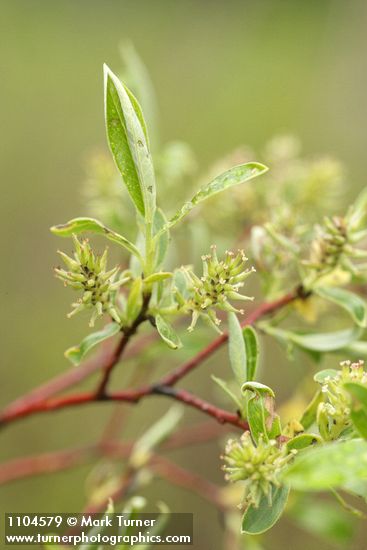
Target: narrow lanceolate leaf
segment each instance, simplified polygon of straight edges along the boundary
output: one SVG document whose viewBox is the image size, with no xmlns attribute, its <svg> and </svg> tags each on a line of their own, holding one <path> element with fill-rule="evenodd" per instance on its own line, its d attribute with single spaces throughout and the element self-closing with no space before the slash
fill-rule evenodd
<svg viewBox="0 0 367 550">
<path fill-rule="evenodd" d="M 218 377 L 214 376 L 216 375 L 211 375 L 211 377 L 216 384 L 225 392 L 234 403 L 237 409 L 240 411 L 242 410 L 242 405 L 239 399 L 234 393 L 229 386 L 227 382 Z"/>
<path fill-rule="evenodd" d="M 246 357 L 246 353 L 245 344 L 241 327 L 236 314 L 230 311 L 228 314 L 229 344 L 229 352 L 230 364 L 236 380 L 239 386 L 242 387 L 243 383 L 247 380 Z"/>
<path fill-rule="evenodd" d="M 288 450 L 299 450 L 304 449 L 312 445 L 323 442 L 321 438 L 318 434 L 300 434 L 288 441 L 286 445 Z"/>
<path fill-rule="evenodd" d="M 281 329 L 277 327 L 272 326 L 267 323 L 261 323 L 261 328 L 268 334 L 273 336 L 283 343 L 288 344 L 293 344 L 303 349 L 320 353 L 331 352 L 344 348 L 359 338 L 363 332 L 360 327 L 355 327 L 351 329 L 346 329 L 333 332 L 323 333 L 312 333 L 304 334 Z"/>
<path fill-rule="evenodd" d="M 355 483 L 362 483 L 367 480 L 367 442 L 361 439 L 354 439 L 335 442 L 314 448 L 308 449 L 297 456 L 292 464 L 286 468 L 283 477 L 284 481 L 296 490 L 307 491 L 320 491 L 344 486 Z"/>
<path fill-rule="evenodd" d="M 158 332 L 164 342 L 172 349 L 177 349 L 182 347 L 181 341 L 179 337 L 170 324 L 158 314 L 155 318 L 156 326 Z"/>
<path fill-rule="evenodd" d="M 280 429 L 279 417 L 275 414 L 274 407 L 274 393 L 272 389 L 258 382 L 246 382 L 241 389 L 242 393 L 246 394 L 249 390 L 252 394 L 247 400 L 247 418 L 252 436 L 256 444 L 262 436 L 266 440 L 276 438 L 280 433 Z"/>
<path fill-rule="evenodd" d="M 259 358 L 259 347 L 258 342 L 257 335 L 253 327 L 248 326 L 243 329 L 243 336 L 245 344 L 246 358 L 246 375 L 247 381 L 251 381 L 255 379 Z"/>
<path fill-rule="evenodd" d="M 87 337 L 83 339 L 81 343 L 77 346 L 72 347 L 65 351 L 65 357 L 71 361 L 75 366 L 79 365 L 82 360 L 87 353 L 93 348 L 106 339 L 110 338 L 116 334 L 120 331 L 120 327 L 116 322 L 108 324 L 101 330 L 88 335 Z"/>
<path fill-rule="evenodd" d="M 316 421 L 317 415 L 317 410 L 319 405 L 323 400 L 321 391 L 318 391 L 313 398 L 305 410 L 301 418 L 300 422 L 305 430 L 309 429 Z"/>
<path fill-rule="evenodd" d="M 183 415 L 183 407 L 179 405 L 174 405 L 157 422 L 150 427 L 134 445 L 130 458 L 130 463 L 135 468 L 139 468 L 145 465 L 149 459 L 153 450 L 167 438 L 175 430 Z"/>
<path fill-rule="evenodd" d="M 325 287 L 323 288 L 316 288 L 315 291 L 319 296 L 339 306 L 348 312 L 357 325 L 361 327 L 367 327 L 367 304 L 361 297 L 354 293 L 344 289 L 333 287 Z"/>
<path fill-rule="evenodd" d="M 185 203 L 182 207 L 165 226 L 165 230 L 174 226 L 180 221 L 196 206 L 205 200 L 218 193 L 233 186 L 241 184 L 254 178 L 255 177 L 265 173 L 269 169 L 261 163 L 252 162 L 236 166 L 218 176 L 210 183 L 193 196 L 191 200 Z"/>
<path fill-rule="evenodd" d="M 263 396 L 255 395 L 248 399 L 247 404 L 247 412 L 246 416 L 249 424 L 250 430 L 252 437 L 257 444 L 261 437 L 267 441 L 269 440 L 268 431 L 266 427 L 266 420 L 267 412 L 265 406 L 265 402 Z"/>
<path fill-rule="evenodd" d="M 136 246 L 124 237 L 103 225 L 101 222 L 92 218 L 84 217 L 78 217 L 80 218 L 75 218 L 64 224 L 62 224 L 51 227 L 51 232 L 58 236 L 67 237 L 71 236 L 73 234 L 77 234 L 90 231 L 91 232 L 103 235 L 110 240 L 122 246 L 137 257 L 142 262 L 142 258 L 140 253 Z"/>
<path fill-rule="evenodd" d="M 272 398 L 276 398 L 273 390 L 269 387 L 259 382 L 251 381 L 244 383 L 241 388 L 242 393 L 244 393 L 248 390 L 260 395 L 268 395 L 272 397 Z"/>
<path fill-rule="evenodd" d="M 258 509 L 252 505 L 248 507 L 242 518 L 242 533 L 257 535 L 263 533 L 269 529 L 278 521 L 282 514 L 286 505 L 289 494 L 289 488 L 285 487 L 277 487 L 273 486 L 271 504 L 269 505 L 268 499 L 264 494 L 262 497 Z"/>
<path fill-rule="evenodd" d="M 156 191 L 153 165 L 148 142 L 145 122 L 139 103 L 130 91 L 124 86 L 113 72 L 104 64 L 105 114 L 107 136 L 112 154 L 130 195 L 137 209 L 145 218 L 148 223 L 152 223 L 156 204 Z"/>
<path fill-rule="evenodd" d="M 172 278 L 173 274 L 174 273 L 168 272 L 158 272 L 149 276 L 144 279 L 144 284 L 149 285 L 154 283 Z"/>
</svg>

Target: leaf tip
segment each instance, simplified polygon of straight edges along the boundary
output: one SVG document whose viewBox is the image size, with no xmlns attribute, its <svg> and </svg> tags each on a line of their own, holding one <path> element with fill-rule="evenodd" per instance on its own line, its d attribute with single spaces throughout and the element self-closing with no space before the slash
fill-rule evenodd
<svg viewBox="0 0 367 550">
<path fill-rule="evenodd" d="M 50 229 L 50 232 L 56 235 L 60 235 L 61 234 L 64 227 L 64 225 L 60 224 L 49 227 L 51 228 Z"/>
</svg>

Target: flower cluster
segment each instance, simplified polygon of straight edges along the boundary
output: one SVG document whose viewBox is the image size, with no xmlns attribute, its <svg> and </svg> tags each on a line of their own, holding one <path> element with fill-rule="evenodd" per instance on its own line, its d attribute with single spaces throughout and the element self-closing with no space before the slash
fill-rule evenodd
<svg viewBox="0 0 367 550">
<path fill-rule="evenodd" d="M 326 440 L 333 440 L 337 438 L 347 429 L 351 426 L 350 412 L 351 400 L 350 394 L 343 387 L 346 382 L 356 382 L 367 386 L 367 373 L 364 369 L 364 362 L 360 361 L 353 363 L 349 361 L 345 361 L 341 363 L 342 369 L 334 376 L 328 376 L 323 381 L 321 390 L 324 400 L 318 407 L 317 419 L 320 433 Z"/>
<path fill-rule="evenodd" d="M 284 444 L 280 448 L 275 440 L 271 440 L 266 443 L 261 437 L 255 447 L 249 432 L 245 432 L 239 440 L 229 440 L 226 446 L 224 456 L 221 457 L 225 463 L 222 469 L 226 472 L 225 476 L 226 480 L 231 482 L 244 481 L 244 493 L 241 506 L 246 508 L 250 505 L 258 507 L 262 496 L 265 495 L 271 506 L 272 492 L 273 486 L 279 486 L 279 475 L 284 466 L 293 458 L 295 451 L 289 452 Z"/>
<path fill-rule="evenodd" d="M 254 298 L 242 295 L 238 291 L 244 285 L 244 281 L 251 273 L 255 271 L 253 267 L 249 269 L 244 268 L 247 259 L 243 251 L 239 250 L 237 255 L 230 251 L 226 252 L 224 260 L 219 261 L 217 257 L 215 246 L 211 246 L 212 253 L 208 255 L 202 256 L 203 268 L 203 274 L 200 279 L 192 270 L 186 270 L 186 274 L 189 280 L 191 295 L 188 305 L 188 309 L 192 312 L 192 322 L 189 328 L 190 332 L 194 328 L 199 316 L 203 315 L 217 328 L 220 322 L 215 313 L 215 309 L 220 309 L 226 311 L 243 313 L 243 309 L 239 310 L 230 304 L 229 300 L 239 300 L 243 301 L 252 300 Z"/>
<path fill-rule="evenodd" d="M 95 254 L 91 248 L 87 240 L 79 241 L 74 234 L 73 239 L 75 248 L 74 257 L 72 258 L 60 251 L 58 251 L 68 270 L 59 267 L 55 269 L 56 277 L 63 281 L 64 285 L 83 292 L 82 297 L 72 304 L 73 310 L 67 315 L 70 317 L 84 310 L 89 309 L 93 310 L 89 325 L 93 327 L 96 319 L 107 312 L 116 322 L 120 323 L 120 318 L 115 306 L 115 297 L 117 289 L 123 284 L 129 280 L 129 276 L 115 280 L 120 268 L 116 267 L 106 272 L 107 262 L 107 248 L 101 256 Z"/>
<path fill-rule="evenodd" d="M 356 243 L 365 237 L 365 231 L 361 232 L 355 229 L 352 224 L 350 218 L 346 218 L 335 216 L 331 218 L 325 217 L 323 225 L 317 227 L 317 234 L 311 245 L 310 259 L 303 263 L 313 271 L 313 275 L 311 279 L 313 282 L 323 276 L 328 274 L 338 268 L 344 271 L 355 275 L 359 274 L 359 267 L 354 260 L 367 259 L 367 251 L 355 247 Z"/>
</svg>

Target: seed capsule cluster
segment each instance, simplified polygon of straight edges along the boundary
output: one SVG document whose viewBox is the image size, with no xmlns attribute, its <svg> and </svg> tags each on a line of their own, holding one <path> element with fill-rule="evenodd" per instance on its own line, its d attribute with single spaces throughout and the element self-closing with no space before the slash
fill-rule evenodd
<svg viewBox="0 0 367 550">
<path fill-rule="evenodd" d="M 353 261 L 367 258 L 366 251 L 356 248 L 354 244 L 366 236 L 364 231 L 361 232 L 354 230 L 348 218 L 335 216 L 331 218 L 325 217 L 323 225 L 318 227 L 318 233 L 311 245 L 310 259 L 303 263 L 321 275 L 326 274 L 338 267 L 355 274 L 359 272 L 359 266 Z"/>
<path fill-rule="evenodd" d="M 244 494 L 240 507 L 246 508 L 250 505 L 258 507 L 262 496 L 265 495 L 271 505 L 273 486 L 279 486 L 279 474 L 284 466 L 293 458 L 295 451 L 288 452 L 284 445 L 279 447 L 275 440 L 265 442 L 261 437 L 256 447 L 249 432 L 245 432 L 239 440 L 228 440 L 225 450 L 225 454 L 221 457 L 225 463 L 222 469 L 225 471 L 225 476 L 226 480 L 231 482 L 244 481 Z"/>
<path fill-rule="evenodd" d="M 364 361 L 353 362 L 345 361 L 341 363 L 341 370 L 334 376 L 330 376 L 324 379 L 321 389 L 324 401 L 319 405 L 317 416 L 320 434 L 327 440 L 332 440 L 336 439 L 347 429 L 352 425 L 350 417 L 351 397 L 344 387 L 344 383 L 355 382 L 367 386 L 367 373 L 364 369 Z"/>
<path fill-rule="evenodd" d="M 228 300 L 239 300 L 244 301 L 253 300 L 253 298 L 240 294 L 239 290 L 243 285 L 248 276 L 256 270 L 253 267 L 249 269 L 244 269 L 247 259 L 243 251 L 239 250 L 237 254 L 227 251 L 223 260 L 218 260 L 215 246 L 212 246 L 212 253 L 208 255 L 202 256 L 203 270 L 203 274 L 200 279 L 192 270 L 186 270 L 186 274 L 189 280 L 191 295 L 188 306 L 188 309 L 192 311 L 192 322 L 189 328 L 190 332 L 194 328 L 199 316 L 204 315 L 217 328 L 221 321 L 216 317 L 215 309 L 243 313 L 243 309 L 237 310 Z"/>
<path fill-rule="evenodd" d="M 130 279 L 128 277 L 116 279 L 119 270 L 118 266 L 106 272 L 107 264 L 107 248 L 101 256 L 95 254 L 89 244 L 88 240 L 79 241 L 77 237 L 73 234 L 73 240 L 75 248 L 73 258 L 60 251 L 58 252 L 64 263 L 67 269 L 59 268 L 55 268 L 56 277 L 63 281 L 64 285 L 83 292 L 82 297 L 72 304 L 73 310 L 67 315 L 70 317 L 84 310 L 89 309 L 93 310 L 89 325 L 93 327 L 96 319 L 103 315 L 104 313 L 108 313 L 116 322 L 120 323 L 120 318 L 115 306 L 115 297 L 117 289 Z"/>
</svg>

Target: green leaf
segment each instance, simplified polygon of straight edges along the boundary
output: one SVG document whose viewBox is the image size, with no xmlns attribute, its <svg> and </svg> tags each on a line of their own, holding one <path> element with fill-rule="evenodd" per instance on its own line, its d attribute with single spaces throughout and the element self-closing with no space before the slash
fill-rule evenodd
<svg viewBox="0 0 367 550">
<path fill-rule="evenodd" d="M 247 534 L 258 535 L 270 529 L 280 518 L 283 512 L 287 502 L 289 494 L 289 488 L 285 487 L 272 487 L 272 503 L 270 506 L 266 495 L 262 496 L 258 509 L 252 505 L 248 507 L 242 518 L 242 527 L 241 532 Z"/>
<path fill-rule="evenodd" d="M 256 332 L 253 327 L 248 326 L 243 329 L 243 336 L 245 344 L 246 356 L 246 373 L 247 381 L 251 381 L 255 379 L 258 364 L 259 356 L 259 347 L 258 340 Z"/>
<path fill-rule="evenodd" d="M 347 311 L 359 327 L 367 327 L 367 306 L 365 301 L 361 297 L 354 293 L 344 289 L 333 287 L 325 287 L 323 288 L 315 288 L 314 292 L 323 298 L 338 305 Z"/>
<path fill-rule="evenodd" d="M 363 408 L 359 408 L 361 409 L 356 409 L 351 411 L 350 416 L 351 419 L 355 428 L 359 435 L 365 439 L 367 439 L 367 413 L 365 409 Z"/>
<path fill-rule="evenodd" d="M 145 211 L 143 195 L 137 171 L 128 140 L 125 119 L 115 81 L 108 75 L 108 71 L 104 68 L 105 119 L 107 135 L 110 148 L 114 159 L 133 202 L 139 212 L 144 215 Z M 118 88 L 122 87 L 119 81 Z"/>
<path fill-rule="evenodd" d="M 84 357 L 90 350 L 103 341 L 117 334 L 120 330 L 120 326 L 116 323 L 108 324 L 101 330 L 88 335 L 87 337 L 83 339 L 81 343 L 77 346 L 72 347 L 65 351 L 65 357 L 71 361 L 75 366 L 79 365 Z"/>
<path fill-rule="evenodd" d="M 340 349 L 351 342 L 358 339 L 362 333 L 361 328 L 354 328 L 350 329 L 347 329 L 334 332 L 313 334 L 299 335 L 294 338 L 294 342 L 301 347 L 314 351 L 323 352 L 328 352 Z"/>
<path fill-rule="evenodd" d="M 350 492 L 352 494 L 362 498 L 367 502 L 367 480 L 363 481 L 359 480 L 356 482 L 349 482 L 347 483 L 343 486 L 343 490 Z"/>
<path fill-rule="evenodd" d="M 323 442 L 318 434 L 310 434 L 301 434 L 296 436 L 287 442 L 287 450 L 294 450 L 292 449 L 299 450 L 304 449 L 312 445 Z"/>
<path fill-rule="evenodd" d="M 344 384 L 344 388 L 354 397 L 355 397 L 366 410 L 367 412 L 367 387 L 357 382 L 348 382 Z"/>
<path fill-rule="evenodd" d="M 355 428 L 362 438 L 367 439 L 367 388 L 362 384 L 355 382 L 348 382 L 344 384 L 344 388 L 350 393 L 353 398 L 357 400 L 358 405 L 353 408 L 350 414 L 351 419 Z"/>
<path fill-rule="evenodd" d="M 317 391 L 313 398 L 305 410 L 300 420 L 300 422 L 305 430 L 309 429 L 316 420 L 317 416 L 317 410 L 319 405 L 323 400 L 321 391 Z"/>
<path fill-rule="evenodd" d="M 107 136 L 113 157 L 131 197 L 138 211 L 145 216 L 146 223 L 152 223 L 156 205 L 156 189 L 153 165 L 148 143 L 145 123 L 139 103 L 130 91 L 124 86 L 113 72 L 104 64 L 105 114 Z"/>
<path fill-rule="evenodd" d="M 247 379 L 246 364 L 246 353 L 245 344 L 241 327 L 236 314 L 230 311 L 228 314 L 229 344 L 229 352 L 230 364 L 236 380 L 240 388 Z"/>
<path fill-rule="evenodd" d="M 268 435 L 269 439 L 275 439 L 282 434 L 282 429 L 279 415 L 272 413 L 271 414 L 269 420 L 270 423 L 271 421 L 271 426 L 268 431 Z"/>
<path fill-rule="evenodd" d="M 185 203 L 183 206 L 166 225 L 163 230 L 169 229 L 174 226 L 180 221 L 196 206 L 205 200 L 226 189 L 250 180 L 257 176 L 264 174 L 268 169 L 267 167 L 259 163 L 252 162 L 236 166 L 218 176 L 210 183 L 193 196 L 191 200 Z"/>
<path fill-rule="evenodd" d="M 350 483 L 357 483 L 367 480 L 367 442 L 361 439 L 354 439 L 335 442 L 314 448 L 308 449 L 297 455 L 293 463 L 287 467 L 283 475 L 284 481 L 296 490 L 305 491 L 320 491 L 332 488 L 342 487 Z"/>
<path fill-rule="evenodd" d="M 266 426 L 266 417 L 267 415 L 265 407 L 265 402 L 262 396 L 255 395 L 247 400 L 247 412 L 246 416 L 248 421 L 252 437 L 257 444 L 262 436 L 265 441 L 269 440 L 267 427 Z"/>
<path fill-rule="evenodd" d="M 314 498 L 306 498 L 303 494 L 301 499 L 298 500 L 294 506 L 290 507 L 289 514 L 293 521 L 302 528 L 314 535 L 320 537 L 329 544 L 332 541 L 344 548 L 350 547 L 348 544 L 354 536 L 355 518 L 347 514 L 339 505 L 325 501 L 319 502 Z"/>
<path fill-rule="evenodd" d="M 146 506 L 147 502 L 145 498 L 140 496 L 134 496 L 125 504 L 122 510 L 122 514 L 129 517 L 130 523 L 119 530 L 119 536 L 125 537 L 133 534 L 136 529 L 134 521 L 140 517 L 142 512 Z M 125 543 L 121 545 L 116 547 L 116 550 L 127 550 L 129 546 Z"/>
<path fill-rule="evenodd" d="M 351 329 L 346 329 L 333 332 L 323 333 L 313 333 L 303 334 L 282 329 L 272 326 L 267 323 L 261 323 L 261 328 L 267 333 L 275 337 L 284 343 L 291 343 L 296 345 L 302 349 L 317 352 L 330 352 L 342 349 L 359 338 L 363 332 L 360 327 L 354 327 Z"/>
<path fill-rule="evenodd" d="M 280 424 L 278 416 L 274 414 L 274 393 L 272 389 L 258 382 L 247 382 L 242 386 L 241 391 L 245 394 L 247 390 L 252 392 L 253 396 L 247 399 L 247 418 L 250 428 L 252 436 L 256 443 L 257 443 L 262 435 L 265 440 L 279 436 Z"/>
<path fill-rule="evenodd" d="M 144 434 L 135 444 L 130 455 L 130 464 L 136 469 L 143 467 L 147 462 L 150 459 L 152 451 L 168 437 L 170 436 L 177 426 L 183 415 L 184 411 L 182 406 L 174 405 L 155 423 Z"/>
<path fill-rule="evenodd" d="M 142 279 L 139 277 L 134 281 L 132 285 L 128 296 L 126 310 L 127 318 L 130 323 L 134 321 L 139 314 L 141 310 L 143 302 L 143 286 Z"/>
<path fill-rule="evenodd" d="M 110 240 L 126 248 L 129 252 L 133 254 L 142 262 L 142 258 L 140 253 L 136 246 L 124 237 L 103 225 L 101 222 L 92 218 L 84 217 L 75 218 L 64 224 L 57 225 L 50 228 L 51 232 L 58 236 L 67 237 L 71 236 L 73 234 L 77 234 L 88 231 L 103 235 Z"/>
<path fill-rule="evenodd" d="M 313 378 L 315 382 L 322 384 L 323 384 L 326 379 L 329 378 L 334 378 L 337 374 L 338 376 L 339 371 L 335 369 L 324 369 L 315 374 Z"/>
<path fill-rule="evenodd" d="M 156 326 L 158 332 L 164 342 L 172 349 L 177 349 L 182 347 L 181 341 L 179 337 L 172 327 L 161 315 L 157 314 L 155 318 Z"/>
<path fill-rule="evenodd" d="M 235 404 L 238 410 L 241 411 L 242 409 L 242 405 L 239 399 L 232 391 L 229 386 L 227 382 L 218 377 L 214 376 L 216 375 L 211 375 L 211 377 L 216 384 L 226 393 Z"/>
<path fill-rule="evenodd" d="M 351 343 L 344 348 L 342 349 L 344 356 L 352 356 L 357 359 L 366 355 L 367 355 L 367 341 L 363 341 L 359 340 Z"/>
<path fill-rule="evenodd" d="M 153 274 L 144 279 L 144 283 L 149 285 L 150 284 L 168 279 L 172 277 L 174 273 L 168 272 L 157 272 Z"/>
<path fill-rule="evenodd" d="M 244 383 L 241 388 L 242 393 L 245 393 L 247 391 L 251 391 L 257 394 L 269 395 L 275 399 L 275 395 L 273 390 L 269 387 L 259 382 L 254 381 L 250 381 L 245 383 Z"/>
</svg>

